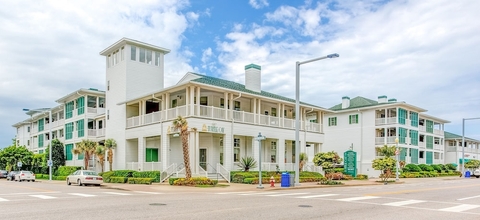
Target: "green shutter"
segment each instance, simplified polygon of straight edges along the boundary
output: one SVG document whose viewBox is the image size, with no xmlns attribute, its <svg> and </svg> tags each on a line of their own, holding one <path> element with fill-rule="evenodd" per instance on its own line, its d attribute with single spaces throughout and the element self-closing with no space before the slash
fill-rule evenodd
<svg viewBox="0 0 480 220">
<path fill-rule="evenodd" d="M 77 121 L 77 127 L 78 137 L 84 137 L 84 119 Z"/>
<path fill-rule="evenodd" d="M 83 160 L 84 158 L 84 153 L 80 153 L 79 155 L 78 153 L 78 160 Z"/>
<path fill-rule="evenodd" d="M 38 147 L 40 148 L 44 146 L 44 134 L 40 134 L 38 137 Z"/>
<path fill-rule="evenodd" d="M 410 114 L 411 126 L 416 127 L 418 127 L 418 113 L 414 112 L 410 112 Z"/>
<path fill-rule="evenodd" d="M 410 141 L 411 145 L 418 146 L 418 131 L 416 130 L 410 130 Z"/>
<path fill-rule="evenodd" d="M 406 159 L 407 150 L 409 149 L 405 148 L 400 148 L 400 161 L 404 161 L 406 160 L 405 157 Z"/>
<path fill-rule="evenodd" d="M 72 122 L 65 124 L 65 139 L 68 140 L 73 138 L 73 122 Z"/>
<path fill-rule="evenodd" d="M 433 121 L 427 120 L 426 121 L 426 132 L 431 133 L 433 133 Z"/>
<path fill-rule="evenodd" d="M 407 129 L 403 128 L 400 127 L 399 130 L 399 143 L 404 144 L 406 143 Z"/>
<path fill-rule="evenodd" d="M 427 151 L 426 154 L 426 164 L 433 164 L 433 152 Z"/>
<path fill-rule="evenodd" d="M 398 123 L 401 124 L 405 124 L 405 122 L 407 111 L 405 109 L 399 108 L 398 117 Z"/>
<path fill-rule="evenodd" d="M 426 139 L 426 148 L 429 149 L 433 149 L 433 136 L 428 136 L 427 134 Z"/>
<path fill-rule="evenodd" d="M 77 100 L 77 114 L 80 115 L 84 113 L 84 103 L 85 97 L 79 97 Z"/>
<path fill-rule="evenodd" d="M 159 162 L 158 157 L 158 149 L 156 148 L 147 148 L 146 150 L 146 154 L 145 161 L 148 162 Z"/>
<path fill-rule="evenodd" d="M 418 155 L 419 157 L 418 149 L 410 149 L 411 153 L 411 163 L 414 164 L 418 164 Z"/>
<path fill-rule="evenodd" d="M 72 110 L 73 112 L 74 102 L 72 101 L 67 103 L 66 102 L 65 109 L 65 118 L 68 119 L 73 117 L 73 113 Z"/>
<path fill-rule="evenodd" d="M 72 149 L 73 151 L 73 144 L 66 144 L 65 147 L 66 147 L 65 151 L 66 155 L 66 160 L 72 160 L 73 158 Z"/>
<path fill-rule="evenodd" d="M 38 122 L 38 132 L 40 132 L 44 130 L 44 119 L 42 118 L 43 119 L 39 119 Z"/>
</svg>

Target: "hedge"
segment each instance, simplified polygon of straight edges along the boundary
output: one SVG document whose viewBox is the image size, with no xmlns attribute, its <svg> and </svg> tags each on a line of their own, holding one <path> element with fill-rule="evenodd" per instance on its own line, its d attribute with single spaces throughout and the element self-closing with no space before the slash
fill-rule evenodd
<svg viewBox="0 0 480 220">
<path fill-rule="evenodd" d="M 130 172 L 132 174 L 131 178 L 132 177 L 134 176 L 132 175 L 138 171 L 130 170 L 117 170 L 113 171 L 113 176 L 116 177 L 130 177 L 128 176 Z"/>
<path fill-rule="evenodd" d="M 76 171 L 82 169 L 82 167 L 80 166 L 60 166 L 56 172 L 55 173 L 56 176 L 67 176 L 74 173 Z"/>
<path fill-rule="evenodd" d="M 183 178 L 179 178 L 173 181 L 173 185 L 183 186 L 187 186 L 206 185 L 215 185 L 219 182 L 218 181 L 209 179 L 205 177 L 192 177 L 194 178 L 187 179 Z"/>
<path fill-rule="evenodd" d="M 160 172 L 158 171 L 142 171 L 140 172 L 134 172 L 133 175 L 134 178 L 151 178 L 153 182 L 160 182 Z"/>
<path fill-rule="evenodd" d="M 110 183 L 126 183 L 128 179 L 127 177 L 110 177 Z"/>
<path fill-rule="evenodd" d="M 152 178 L 128 178 L 128 184 L 146 184 L 151 185 L 154 179 Z"/>
<path fill-rule="evenodd" d="M 102 176 L 104 182 L 106 183 L 110 183 L 110 178 L 113 176 L 114 172 L 115 171 L 109 171 L 107 172 L 99 173 L 100 176 Z"/>
</svg>

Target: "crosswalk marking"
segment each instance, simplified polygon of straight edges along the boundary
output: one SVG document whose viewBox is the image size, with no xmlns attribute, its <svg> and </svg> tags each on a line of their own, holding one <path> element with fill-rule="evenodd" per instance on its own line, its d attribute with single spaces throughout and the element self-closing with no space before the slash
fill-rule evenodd
<svg viewBox="0 0 480 220">
<path fill-rule="evenodd" d="M 6 201 L 10 201 L 9 200 L 1 198 L 0 197 L 0 202 Z"/>
<path fill-rule="evenodd" d="M 286 194 L 282 194 L 268 195 L 266 196 L 287 196 L 296 195 L 309 194 L 307 193 L 290 193 Z"/>
<path fill-rule="evenodd" d="M 340 199 L 337 200 L 340 201 L 355 201 L 362 200 L 373 199 L 378 198 L 380 197 L 372 196 L 363 196 L 361 197 L 355 197 Z"/>
<path fill-rule="evenodd" d="M 339 194 L 321 194 L 319 195 L 315 195 L 305 196 L 295 197 L 298 198 L 303 198 L 307 199 L 310 198 L 315 198 L 322 197 L 335 196 Z"/>
<path fill-rule="evenodd" d="M 250 193 L 238 194 L 241 195 L 245 196 L 252 195 L 262 195 L 273 194 L 277 192 L 264 192 L 262 193 Z"/>
<path fill-rule="evenodd" d="M 68 193 L 68 194 L 76 196 L 87 197 L 93 197 L 97 195 L 94 195 L 88 194 L 76 193 Z"/>
<path fill-rule="evenodd" d="M 413 204 L 422 203 L 426 201 L 416 200 L 405 200 L 407 201 L 403 201 L 388 203 L 382 205 L 393 206 L 400 206 Z"/>
<path fill-rule="evenodd" d="M 160 194 L 164 194 L 159 192 L 155 192 L 141 191 L 133 191 L 137 193 L 148 194 L 156 194 L 154 195 Z"/>
<path fill-rule="evenodd" d="M 130 195 L 132 194 L 124 193 L 110 192 L 103 192 L 103 193 L 115 195 Z"/>
<path fill-rule="evenodd" d="M 251 193 L 255 191 L 245 191 L 243 192 L 229 192 L 215 193 L 218 194 L 234 194 L 247 193 Z"/>
<path fill-rule="evenodd" d="M 455 206 L 447 208 L 442 209 L 438 209 L 441 211 L 456 212 L 460 212 L 476 208 L 480 207 L 480 205 L 473 205 L 467 204 L 463 204 L 461 205 Z"/>
<path fill-rule="evenodd" d="M 43 195 L 31 195 L 29 196 L 34 197 L 42 199 L 55 199 L 56 197 L 49 196 Z"/>
</svg>

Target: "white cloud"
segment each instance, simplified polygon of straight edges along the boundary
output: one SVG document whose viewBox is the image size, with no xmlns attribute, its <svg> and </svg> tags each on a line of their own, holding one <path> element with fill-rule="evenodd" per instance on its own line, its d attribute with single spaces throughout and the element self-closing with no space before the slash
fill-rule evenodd
<svg viewBox="0 0 480 220">
<path fill-rule="evenodd" d="M 253 8 L 258 9 L 269 6 L 269 4 L 267 0 L 249 0 L 249 3 Z"/>
</svg>

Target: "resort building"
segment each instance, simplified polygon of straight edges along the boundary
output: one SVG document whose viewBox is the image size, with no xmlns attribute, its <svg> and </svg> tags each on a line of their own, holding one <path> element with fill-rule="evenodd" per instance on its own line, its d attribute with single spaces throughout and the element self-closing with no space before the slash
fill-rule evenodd
<svg viewBox="0 0 480 220">
<path fill-rule="evenodd" d="M 377 101 L 361 97 L 356 97 L 352 99 L 348 97 L 343 97 L 341 103 L 330 108 L 334 113 L 325 112 L 325 141 L 321 151 L 337 151 L 342 158 L 344 152 L 352 148 L 357 154 L 357 173 L 364 174 L 371 176 L 378 176 L 380 172 L 372 168 L 372 160 L 382 156 L 378 153 L 376 149 L 385 145 L 392 146 L 397 145 L 396 140 L 398 140 L 399 153 L 399 159 L 407 164 L 411 163 L 416 164 L 443 164 L 445 159 L 444 137 L 444 124 L 449 122 L 449 121 L 424 114 L 427 110 L 403 102 L 399 102 L 395 99 L 387 99 L 387 96 L 379 96 Z"/>
<path fill-rule="evenodd" d="M 445 157 L 445 163 L 452 163 L 460 165 L 463 164 L 462 158 L 467 162 L 470 160 L 480 160 L 480 140 L 476 140 L 468 137 L 463 137 L 465 142 L 462 145 L 462 136 L 448 132 L 445 132 L 445 146 L 446 150 Z M 460 166 L 457 167 L 461 170 Z M 462 148 L 463 145 L 463 150 Z"/>
</svg>

